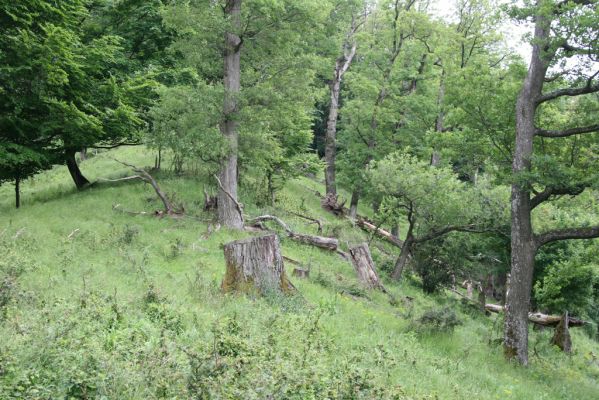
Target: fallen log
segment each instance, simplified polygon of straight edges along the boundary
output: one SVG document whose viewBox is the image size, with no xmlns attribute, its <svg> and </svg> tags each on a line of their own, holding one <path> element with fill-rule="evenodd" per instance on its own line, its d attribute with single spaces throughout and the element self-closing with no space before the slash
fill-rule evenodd
<svg viewBox="0 0 599 400">
<path fill-rule="evenodd" d="M 266 294 L 274 292 L 293 293 L 297 290 L 288 279 L 285 272 L 283 258 L 281 254 L 279 238 L 274 234 L 230 242 L 224 245 L 224 253 L 226 264 L 226 272 L 220 288 L 226 293 L 234 292 Z"/>
<path fill-rule="evenodd" d="M 547 326 L 557 326 L 560 322 L 562 320 L 562 316 L 554 315 L 549 315 L 538 312 L 534 313 L 529 313 L 528 316 L 529 321 L 538 325 Z M 587 322 L 579 319 L 568 316 L 568 326 L 573 327 L 577 327 L 585 325 Z M 500 305 L 492 304 L 485 304 L 485 310 L 496 313 L 500 313 L 504 311 L 504 307 Z"/>
<path fill-rule="evenodd" d="M 338 239 L 334 238 L 297 233 L 291 230 L 287 224 L 278 217 L 270 215 L 264 215 L 255 218 L 250 221 L 252 226 L 262 229 L 266 229 L 262 224 L 263 222 L 272 221 L 276 223 L 284 229 L 290 239 L 306 244 L 312 245 L 330 251 L 337 251 L 339 244 Z"/>
<path fill-rule="evenodd" d="M 389 232 L 377 226 L 363 217 L 358 216 L 356 220 L 356 224 L 361 228 L 369 232 L 374 233 L 381 237 L 385 239 L 389 242 L 397 247 L 402 247 L 404 241 L 402 241 L 393 235 Z"/>
</svg>

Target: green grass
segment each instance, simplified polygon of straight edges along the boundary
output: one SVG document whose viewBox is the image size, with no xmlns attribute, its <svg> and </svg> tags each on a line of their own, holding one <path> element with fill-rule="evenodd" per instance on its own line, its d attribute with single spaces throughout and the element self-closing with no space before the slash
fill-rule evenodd
<svg viewBox="0 0 599 400">
<path fill-rule="evenodd" d="M 312 276 L 307 280 L 292 279 L 302 298 L 224 296 L 218 289 L 225 270 L 221 244 L 251 234 L 223 229 L 205 237 L 212 215 L 202 212 L 203 182 L 191 176 L 177 177 L 164 171 L 156 176 L 163 188 L 184 203 L 188 218 L 175 219 L 133 215 L 113 210 L 115 204 L 126 210 L 151 212 L 161 208 L 150 187 L 140 182 L 103 183 L 81 192 L 74 190 L 65 168 L 55 168 L 24 183 L 22 209 L 13 209 L 13 186 L 0 186 L 0 272 L 5 274 L 0 286 L 0 398 L 101 398 L 120 399 L 187 398 L 210 392 L 213 398 L 273 398 L 328 398 L 501 399 L 597 399 L 599 391 L 598 345 L 578 329 L 573 329 L 574 354 L 566 357 L 547 344 L 552 332 L 531 330 L 531 366 L 525 369 L 505 362 L 496 340 L 502 336 L 499 316 L 470 315 L 460 302 L 448 295 L 424 296 L 411 277 L 398 284 L 386 281 L 387 288 L 401 301 L 392 306 L 385 295 L 360 289 L 350 264 L 338 256 L 282 238 L 283 254 L 310 266 Z M 287 212 L 300 210 L 325 222 L 325 234 L 337 234 L 344 248 L 367 238 L 364 233 L 321 209 L 318 198 L 305 187 L 323 191 L 322 185 L 303 177 L 288 183 L 280 194 L 276 208 L 257 208 L 253 189 L 242 188 L 241 197 L 250 216 L 274 212 L 298 231 L 315 233 L 315 227 Z M 130 148 L 100 154 L 82 163 L 82 170 L 91 180 L 127 176 L 127 168 L 111 160 L 111 156 L 138 165 L 152 165 L 153 155 L 142 148 Z M 427 309 L 451 307 L 463 322 L 453 333 L 425 333 L 417 329 L 416 319 Z M 392 260 L 373 247 L 373 256 L 381 269 L 390 267 Z M 398 250 L 386 246 L 386 252 L 394 253 Z"/>
</svg>

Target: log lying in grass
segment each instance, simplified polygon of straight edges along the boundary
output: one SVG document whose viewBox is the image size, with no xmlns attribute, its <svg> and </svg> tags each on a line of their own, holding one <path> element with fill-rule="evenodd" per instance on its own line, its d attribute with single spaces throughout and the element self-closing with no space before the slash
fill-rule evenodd
<svg viewBox="0 0 599 400">
<path fill-rule="evenodd" d="M 562 316 L 554 315 L 549 315 L 537 312 L 538 313 L 529 313 L 528 317 L 529 321 L 538 325 L 547 326 L 557 326 L 560 322 L 562 320 Z M 492 304 L 485 304 L 485 310 L 496 313 L 500 313 L 504 311 L 504 307 L 500 305 Z M 573 327 L 577 327 L 585 325 L 587 323 L 586 321 L 570 317 L 568 317 L 568 326 Z"/>
<path fill-rule="evenodd" d="M 224 253 L 226 264 L 226 272 L 221 285 L 223 292 L 239 292 L 251 294 L 264 294 L 276 292 L 289 294 L 295 292 L 295 288 L 288 279 L 285 272 L 283 258 L 281 254 L 279 238 L 274 234 L 235 241 L 225 244 Z"/>
<path fill-rule="evenodd" d="M 284 229 L 290 239 L 306 244 L 312 245 L 330 251 L 337 251 L 339 244 L 338 239 L 334 238 L 297 233 L 291 230 L 287 224 L 278 217 L 270 215 L 262 215 L 251 220 L 251 226 L 257 227 L 261 229 L 266 229 L 262 224 L 267 221 L 272 221 L 276 223 Z"/>
</svg>

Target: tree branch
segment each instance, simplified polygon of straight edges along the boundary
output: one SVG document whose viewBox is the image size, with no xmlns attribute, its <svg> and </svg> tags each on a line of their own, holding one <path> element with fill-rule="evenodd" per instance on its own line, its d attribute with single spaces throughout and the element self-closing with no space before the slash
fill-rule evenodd
<svg viewBox="0 0 599 400">
<path fill-rule="evenodd" d="M 242 222 L 242 226 L 244 224 L 243 209 L 240 203 L 226 190 L 222 184 L 222 183 L 216 174 L 213 175 L 217 182 L 221 190 L 233 201 L 240 216 Z"/>
<path fill-rule="evenodd" d="M 536 100 L 537 105 L 547 101 L 555 99 L 559 97 L 566 96 L 578 96 L 580 95 L 594 93 L 599 91 L 599 83 L 595 84 L 591 84 L 592 80 L 589 80 L 587 84 L 583 87 L 575 88 L 567 88 L 556 90 L 540 96 Z"/>
<path fill-rule="evenodd" d="M 531 209 L 535 208 L 542 203 L 550 199 L 551 196 L 562 195 L 567 195 L 576 196 L 580 194 L 585 190 L 585 186 L 572 186 L 568 187 L 547 187 L 541 192 L 535 195 L 531 200 Z"/>
<path fill-rule="evenodd" d="M 588 239 L 599 238 L 599 225 L 589 227 L 573 228 L 556 230 L 548 232 L 538 235 L 536 235 L 535 240 L 538 249 L 539 248 L 546 244 L 557 241 L 573 239 Z"/>
<path fill-rule="evenodd" d="M 572 128 L 563 130 L 550 130 L 536 129 L 535 134 L 537 136 L 552 138 L 556 138 L 565 137 L 571 136 L 579 134 L 590 133 L 599 131 L 599 124 L 589 125 L 590 126 Z"/>
</svg>

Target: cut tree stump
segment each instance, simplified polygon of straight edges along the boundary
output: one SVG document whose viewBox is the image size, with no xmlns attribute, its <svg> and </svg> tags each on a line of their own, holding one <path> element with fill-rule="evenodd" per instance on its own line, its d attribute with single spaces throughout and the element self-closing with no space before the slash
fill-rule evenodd
<svg viewBox="0 0 599 400">
<path fill-rule="evenodd" d="M 375 266 L 367 243 L 363 243 L 349 249 L 351 260 L 360 282 L 370 289 L 379 289 L 386 292 L 376 272 Z"/>
<path fill-rule="evenodd" d="M 555 332 L 553 337 L 551 340 L 551 344 L 555 345 L 561 349 L 564 353 L 571 354 L 572 348 L 572 343 L 570 334 L 569 329 L 569 318 L 567 310 L 563 315 L 559 323 L 555 328 Z"/>
<path fill-rule="evenodd" d="M 226 272 L 221 287 L 224 293 L 239 292 L 251 294 L 284 293 L 289 294 L 295 292 L 295 288 L 288 279 L 285 273 L 283 258 L 280 249 L 280 242 L 277 235 L 273 234 L 264 236 L 234 241 L 224 245 L 224 253 L 226 264 Z"/>
</svg>

